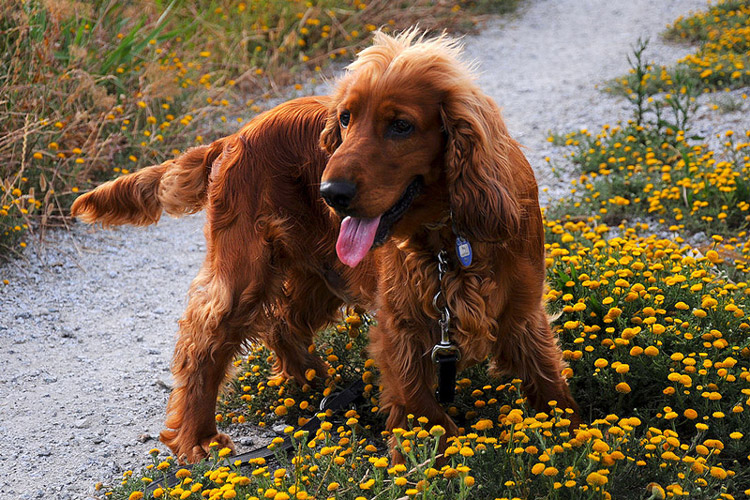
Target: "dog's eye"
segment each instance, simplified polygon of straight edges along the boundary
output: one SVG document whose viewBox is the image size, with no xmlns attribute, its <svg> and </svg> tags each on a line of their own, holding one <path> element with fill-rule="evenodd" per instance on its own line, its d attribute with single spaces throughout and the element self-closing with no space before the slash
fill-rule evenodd
<svg viewBox="0 0 750 500">
<path fill-rule="evenodd" d="M 347 110 L 340 112 L 339 119 L 339 121 L 342 128 L 347 128 L 349 124 L 350 120 L 350 112 Z"/>
<path fill-rule="evenodd" d="M 395 119 L 389 126 L 389 134 L 397 136 L 404 136 L 408 135 L 412 133 L 414 129 L 414 125 L 407 121 L 402 119 Z"/>
</svg>

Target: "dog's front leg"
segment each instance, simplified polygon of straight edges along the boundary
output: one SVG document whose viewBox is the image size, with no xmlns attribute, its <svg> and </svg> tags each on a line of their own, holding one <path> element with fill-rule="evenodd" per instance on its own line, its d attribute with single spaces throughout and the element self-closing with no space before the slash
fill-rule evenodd
<svg viewBox="0 0 750 500">
<path fill-rule="evenodd" d="M 371 349 L 373 357 L 380 371 L 382 390 L 380 400 L 381 408 L 389 413 L 387 421 L 387 430 L 392 431 L 397 428 L 407 429 L 408 425 L 408 415 L 413 414 L 414 418 L 425 417 L 429 420 L 424 427 L 429 430 L 433 425 L 441 425 L 447 432 L 441 439 L 441 450 L 445 449 L 446 439 L 458 434 L 458 428 L 436 399 L 433 383 L 435 379 L 435 369 L 430 356 L 430 347 L 422 346 L 422 342 L 414 342 L 414 333 L 388 329 L 389 319 L 381 317 L 381 324 L 371 329 Z M 404 456 L 395 448 L 396 442 L 393 435 L 390 442 L 393 463 L 404 463 Z"/>
<path fill-rule="evenodd" d="M 577 428 L 582 422 L 578 407 L 562 374 L 562 370 L 565 366 L 557 340 L 552 332 L 546 314 L 540 306 L 537 311 L 529 315 L 507 315 L 501 323 L 492 361 L 492 372 L 512 374 L 522 379 L 521 389 L 531 407 L 538 411 L 550 411 L 549 401 L 555 401 L 557 408 L 573 410 L 566 417 L 570 419 L 572 428 Z"/>
</svg>

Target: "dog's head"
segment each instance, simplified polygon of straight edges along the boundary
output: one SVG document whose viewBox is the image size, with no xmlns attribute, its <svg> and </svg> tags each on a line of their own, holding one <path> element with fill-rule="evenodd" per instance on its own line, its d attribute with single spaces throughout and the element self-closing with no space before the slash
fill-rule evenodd
<svg viewBox="0 0 750 500">
<path fill-rule="evenodd" d="M 355 267 L 371 248 L 379 245 L 403 227 L 414 227 L 402 221 L 419 216 L 412 208 L 413 202 L 432 204 L 434 212 L 451 210 L 454 225 L 463 236 L 479 241 L 498 241 L 516 232 L 519 224 L 519 207 L 513 195 L 513 179 L 508 150 L 509 138 L 497 107 L 474 83 L 470 68 L 460 60 L 461 45 L 445 36 L 425 40 L 415 29 L 396 37 L 377 32 L 373 45 L 360 53 L 334 91 L 325 128 L 321 136 L 321 146 L 332 154 L 321 180 L 321 196 L 343 219 L 337 244 L 338 257 L 349 266 Z"/>
</svg>

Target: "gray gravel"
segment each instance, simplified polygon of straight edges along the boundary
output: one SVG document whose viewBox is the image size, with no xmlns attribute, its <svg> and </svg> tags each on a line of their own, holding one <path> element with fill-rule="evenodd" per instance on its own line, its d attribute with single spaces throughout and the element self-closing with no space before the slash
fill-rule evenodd
<svg viewBox="0 0 750 500">
<path fill-rule="evenodd" d="M 177 220 L 165 219 L 156 226 L 144 229 L 126 228 L 104 231 L 75 224 L 71 231 L 50 233 L 42 246 L 31 240 L 23 258 L 0 268 L 0 278 L 11 282 L 0 288 L 0 498 L 86 498 L 94 495 L 93 485 L 98 481 L 113 483 L 124 470 L 145 466 L 147 450 L 162 446 L 157 441 L 170 384 L 169 368 L 177 321 L 185 305 L 186 291 L 203 257 L 202 214 Z M 546 142 L 548 131 L 568 131 L 584 127 L 592 130 L 630 115 L 621 99 L 601 93 L 595 86 L 628 70 L 626 56 L 639 36 L 652 38 L 648 58 L 670 63 L 689 51 L 689 47 L 663 45 L 656 35 L 674 18 L 706 4 L 697 0 L 529 0 L 515 17 L 490 22 L 479 36 L 466 37 L 467 53 L 479 62 L 481 86 L 499 102 L 512 133 L 523 143 L 541 184 L 553 199 L 569 192 L 568 182 L 551 174 L 544 156 L 562 157 L 559 149 Z M 750 128 L 746 101 L 741 110 L 725 116 L 703 105 L 697 127 L 707 135 L 731 127 Z M 260 439 L 247 426 L 247 436 L 237 440 L 247 448 Z"/>
</svg>

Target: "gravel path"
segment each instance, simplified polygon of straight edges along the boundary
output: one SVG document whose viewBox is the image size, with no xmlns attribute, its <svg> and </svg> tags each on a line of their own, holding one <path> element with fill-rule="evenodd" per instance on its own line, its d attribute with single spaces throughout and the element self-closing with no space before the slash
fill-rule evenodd
<svg viewBox="0 0 750 500">
<path fill-rule="evenodd" d="M 102 232 L 77 223 L 71 231 L 49 234 L 44 248 L 30 241 L 24 258 L 0 267 L 0 279 L 10 280 L 0 290 L 0 498 L 88 498 L 96 481 L 114 482 L 122 471 L 144 465 L 146 452 L 157 445 L 170 382 L 169 367 L 177 320 L 184 308 L 186 291 L 203 258 L 202 214 L 177 220 L 165 219 L 157 226 L 144 229 L 124 228 Z M 502 106 L 511 131 L 523 144 L 543 186 L 553 198 L 567 193 L 568 185 L 551 174 L 543 157 L 561 155 L 546 139 L 549 130 L 564 131 L 585 127 L 594 130 L 628 116 L 622 100 L 600 93 L 595 86 L 627 71 L 626 55 L 639 36 L 652 38 L 647 58 L 669 63 L 689 51 L 687 47 L 664 46 L 656 35 L 677 16 L 705 6 L 704 0 L 529 0 L 515 17 L 491 22 L 480 35 L 466 38 L 468 56 L 479 60 L 481 86 Z M 704 110 L 699 128 L 707 132 L 733 126 L 750 128 L 746 102 L 743 110 L 728 116 Z M 239 440 L 241 445 L 250 446 L 258 437 L 249 436 Z"/>
</svg>

